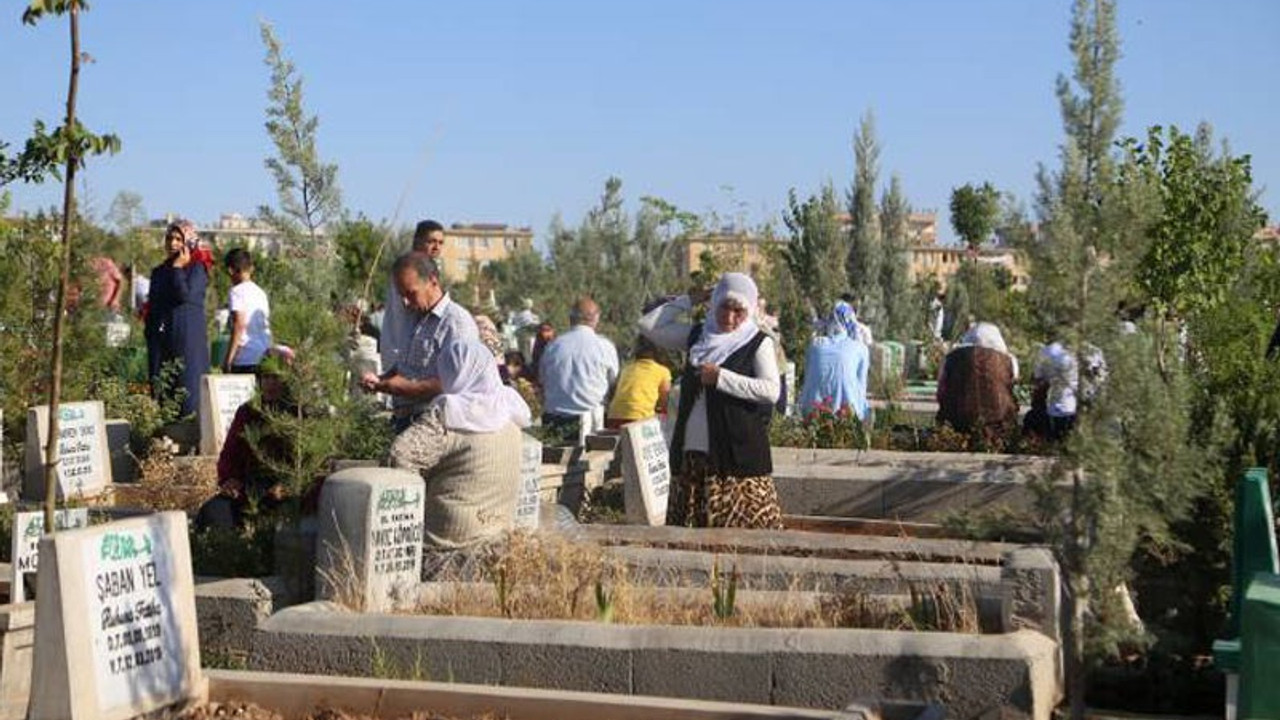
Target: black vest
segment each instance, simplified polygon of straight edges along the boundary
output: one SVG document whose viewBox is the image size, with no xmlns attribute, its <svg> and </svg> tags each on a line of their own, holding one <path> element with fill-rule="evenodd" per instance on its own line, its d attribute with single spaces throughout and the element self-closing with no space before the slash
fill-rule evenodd
<svg viewBox="0 0 1280 720">
<path fill-rule="evenodd" d="M 681 378 L 677 420 L 672 439 L 671 468 L 683 467 L 683 450 L 685 431 L 689 416 L 700 393 L 705 392 L 708 429 L 708 457 L 710 469 L 718 474 L 742 477 L 768 475 L 772 474 L 769 429 L 774 407 L 772 403 L 760 403 L 735 397 L 703 385 L 700 379 L 700 368 L 687 363 Z M 755 376 L 754 357 L 766 334 L 759 331 L 751 340 L 728 357 L 719 367 L 746 376 Z M 692 347 L 701 335 L 701 324 L 695 326 L 689 337 L 688 346 Z"/>
</svg>

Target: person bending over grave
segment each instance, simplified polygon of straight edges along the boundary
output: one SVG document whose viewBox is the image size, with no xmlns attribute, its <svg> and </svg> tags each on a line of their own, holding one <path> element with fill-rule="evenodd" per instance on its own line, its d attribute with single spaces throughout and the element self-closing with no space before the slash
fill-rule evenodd
<svg viewBox="0 0 1280 720">
<path fill-rule="evenodd" d="M 404 431 L 424 412 L 433 398 L 442 391 L 437 365 L 440 351 L 447 344 L 460 340 L 479 340 L 479 330 L 470 313 L 452 300 L 442 285 L 437 263 L 425 253 L 415 251 L 400 256 L 393 265 L 392 273 L 402 306 L 418 319 L 402 355 L 380 375 L 365 373 L 360 382 L 364 391 L 391 394 L 393 403 L 393 429 L 398 434 Z M 496 362 L 491 353 L 490 357 L 496 373 Z M 383 332 L 387 332 L 389 326 L 384 325 Z"/>
<path fill-rule="evenodd" d="M 849 335 L 847 328 L 850 320 L 845 314 L 852 311 L 846 303 L 838 302 L 820 332 L 810 342 L 805 357 L 804 383 L 799 398 L 799 408 L 802 416 L 806 416 L 822 406 L 834 413 L 846 407 L 861 420 L 868 420 L 867 380 L 870 362 L 868 348 L 862 341 Z"/>
<path fill-rule="evenodd" d="M 712 291 L 706 319 L 695 326 L 680 319 L 707 296 L 704 290 L 666 302 L 640 318 L 640 331 L 661 349 L 688 351 L 688 362 L 681 378 L 679 408 L 672 440 L 671 465 L 680 472 L 671 487 L 667 525 L 782 529 L 782 515 L 773 481 L 769 429 L 773 408 L 782 389 L 773 340 L 752 321 L 758 295 L 755 283 L 745 274 L 725 273 Z"/>
<path fill-rule="evenodd" d="M 637 338 L 633 360 L 625 365 L 620 374 L 614 395 L 609 405 L 606 421 L 606 428 L 617 429 L 628 423 L 652 417 L 659 412 L 665 415 L 672 377 L 670 369 L 660 361 L 659 355 L 661 351 L 650 341 L 642 335 Z"/>
<path fill-rule="evenodd" d="M 419 472 L 426 482 L 424 546 L 444 558 L 449 551 L 465 550 L 496 538 L 512 527 L 519 483 L 522 428 L 531 424 L 531 410 L 515 390 L 502 384 L 492 352 L 476 338 L 455 340 L 441 349 L 438 360 L 441 391 L 411 425 L 391 443 L 389 465 Z"/>
<path fill-rule="evenodd" d="M 219 494 L 204 503 L 196 515 L 196 528 L 230 528 L 242 526 L 247 512 L 269 513 L 279 508 L 286 498 L 284 483 L 270 465 L 287 464 L 293 449 L 291 439 L 286 435 L 271 432 L 268 412 L 294 412 L 296 408 L 282 374 L 285 362 L 280 356 L 271 353 L 259 363 L 257 370 L 258 396 L 238 408 L 229 427 L 217 464 Z"/>
<path fill-rule="evenodd" d="M 1008 351 L 999 328 L 992 323 L 978 322 L 966 331 L 959 344 L 946 355 L 939 373 L 936 396 L 939 404 L 937 420 L 962 433 L 987 432 L 1003 435 L 1017 426 L 1019 408 L 1012 389 L 1019 376 L 1018 360 Z"/>
<path fill-rule="evenodd" d="M 162 381 L 162 370 L 176 359 L 182 362 L 181 381 L 186 393 L 182 407 L 183 415 L 196 413 L 199 396 L 201 377 L 209 371 L 210 365 L 205 299 L 213 257 L 201 246 L 195 225 L 186 219 L 170 224 L 165 233 L 166 260 L 151 271 L 145 334 L 147 343 L 149 376 L 153 395 L 157 400 L 166 400 L 176 389 Z"/>
</svg>

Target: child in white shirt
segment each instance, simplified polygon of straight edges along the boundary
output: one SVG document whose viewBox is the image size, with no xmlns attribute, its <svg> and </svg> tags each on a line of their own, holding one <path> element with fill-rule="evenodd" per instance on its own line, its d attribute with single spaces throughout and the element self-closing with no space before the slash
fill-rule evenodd
<svg viewBox="0 0 1280 720">
<path fill-rule="evenodd" d="M 266 293 L 252 280 L 253 262 L 250 253 L 242 248 L 235 248 L 228 252 L 223 262 L 232 280 L 233 286 L 230 291 L 228 304 L 231 316 L 231 340 L 221 369 L 227 373 L 253 373 L 272 345 L 272 340 L 269 321 L 270 309 Z"/>
</svg>

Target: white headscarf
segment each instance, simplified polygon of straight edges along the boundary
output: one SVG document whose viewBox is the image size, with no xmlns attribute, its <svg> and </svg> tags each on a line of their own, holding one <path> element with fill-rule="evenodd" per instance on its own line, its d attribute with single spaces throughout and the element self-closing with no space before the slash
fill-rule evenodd
<svg viewBox="0 0 1280 720">
<path fill-rule="evenodd" d="M 522 428 L 531 425 L 531 411 L 523 399 L 514 389 L 502 384 L 498 369 L 493 355 L 484 344 L 477 340 L 458 340 L 442 348 L 438 364 L 443 393 L 432 402 L 443 408 L 444 424 L 448 429 L 480 433 L 495 432 L 510 422 Z"/>
<path fill-rule="evenodd" d="M 985 348 L 997 351 L 1009 357 L 1012 362 L 1013 374 L 1015 380 L 1019 375 L 1019 368 L 1017 358 L 1009 352 L 997 325 L 987 322 L 978 322 L 970 327 L 962 337 L 960 346 L 972 346 Z"/>
<path fill-rule="evenodd" d="M 720 365 L 731 355 L 750 341 L 760 331 L 754 319 L 754 313 L 757 306 L 758 292 L 755 283 L 749 276 L 739 273 L 724 273 L 713 291 L 700 337 L 689 350 L 690 363 L 697 366 L 706 363 Z M 722 332 L 716 319 L 717 310 L 727 301 L 732 301 L 747 309 L 747 318 L 732 332 Z"/>
</svg>

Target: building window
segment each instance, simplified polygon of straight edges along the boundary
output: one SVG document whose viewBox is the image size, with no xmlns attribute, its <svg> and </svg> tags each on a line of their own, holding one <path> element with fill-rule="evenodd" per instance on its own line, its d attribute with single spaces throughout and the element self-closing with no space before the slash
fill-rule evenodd
<svg viewBox="0 0 1280 720">
<path fill-rule="evenodd" d="M 479 247 L 486 250 L 490 248 L 490 239 L 487 237 L 478 238 L 479 243 Z"/>
</svg>

